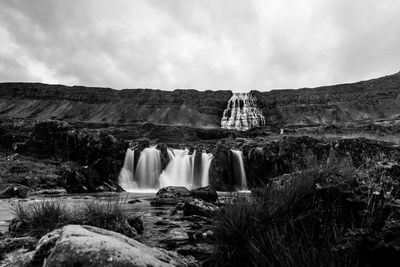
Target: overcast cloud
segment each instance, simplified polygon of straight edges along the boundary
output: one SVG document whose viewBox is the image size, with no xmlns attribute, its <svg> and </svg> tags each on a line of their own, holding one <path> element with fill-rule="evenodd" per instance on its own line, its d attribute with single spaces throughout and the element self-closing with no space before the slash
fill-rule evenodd
<svg viewBox="0 0 400 267">
<path fill-rule="evenodd" d="M 214 89 L 230 89 L 234 91 L 269 90 L 276 88 L 298 88 L 357 81 L 391 74 L 400 70 L 400 0 L 377 1 L 373 0 L 258 0 L 251 1 L 219 0 L 19 0 L 0 0 L 0 81 L 26 81 L 121 88 L 151 88 L 172 89 L 177 88 Z"/>
</svg>

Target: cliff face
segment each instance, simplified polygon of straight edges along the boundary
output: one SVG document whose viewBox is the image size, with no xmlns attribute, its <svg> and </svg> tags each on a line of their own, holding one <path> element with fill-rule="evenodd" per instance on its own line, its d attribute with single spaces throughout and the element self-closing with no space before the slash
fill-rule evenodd
<svg viewBox="0 0 400 267">
<path fill-rule="evenodd" d="M 16 118 L 45 119 L 53 119 L 75 121 L 118 123 L 133 123 L 150 122 L 154 124 L 180 125 L 207 128 L 220 127 L 224 111 L 232 95 L 232 91 L 209 91 L 201 92 L 194 90 L 184 90 L 166 91 L 145 89 L 125 90 L 115 90 L 108 88 L 94 88 L 77 86 L 71 87 L 60 85 L 51 85 L 35 83 L 0 83 L 0 115 Z M 400 73 L 384 77 L 356 83 L 294 90 L 275 90 L 267 92 L 252 91 L 251 94 L 257 98 L 257 105 L 262 111 L 266 125 L 275 125 L 280 126 L 288 124 L 306 125 L 353 122 L 370 119 L 386 118 L 400 114 Z"/>
<path fill-rule="evenodd" d="M 359 121 L 369 119 L 388 118 L 400 114 L 400 73 L 376 79 L 354 83 L 320 87 L 311 89 L 307 88 L 295 90 L 276 90 L 265 92 L 252 91 L 251 93 L 258 98 L 258 105 L 262 110 L 266 120 L 266 125 L 275 124 L 281 125 L 290 124 L 306 125 L 315 124 L 342 123 Z"/>
<path fill-rule="evenodd" d="M 232 95 L 231 91 L 209 91 L 201 92 L 194 90 L 184 90 L 166 91 L 146 89 L 124 90 L 115 90 L 107 88 L 71 87 L 60 85 L 51 85 L 35 83 L 0 83 L 0 114 L 10 117 L 40 119 L 54 119 L 74 121 L 101 122 L 116 123 L 149 122 L 156 124 L 185 125 L 199 127 L 219 127 L 222 114 L 227 102 Z"/>
</svg>

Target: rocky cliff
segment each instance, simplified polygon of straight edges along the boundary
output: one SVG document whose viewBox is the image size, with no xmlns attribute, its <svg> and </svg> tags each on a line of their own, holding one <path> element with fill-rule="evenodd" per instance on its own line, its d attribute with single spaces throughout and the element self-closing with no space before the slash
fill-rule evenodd
<svg viewBox="0 0 400 267">
<path fill-rule="evenodd" d="M 52 85 L 36 83 L 0 83 L 0 115 L 17 118 L 46 119 L 53 119 L 73 121 L 116 123 L 149 122 L 156 124 L 183 125 L 198 127 L 219 127 L 222 114 L 228 100 L 233 94 L 229 91 L 209 91 L 201 92 L 194 90 L 184 90 L 166 91 L 146 89 L 124 90 L 115 90 L 108 88 L 96 88 L 77 86 Z"/>
<path fill-rule="evenodd" d="M 180 125 L 207 128 L 220 127 L 224 111 L 232 95 L 232 91 L 209 91 L 183 90 L 167 91 L 146 89 L 124 90 L 115 90 L 108 88 L 95 88 L 76 86 L 51 85 L 35 83 L 0 83 L 0 115 L 13 118 L 50 119 L 103 123 L 135 123 L 150 122 L 154 124 Z M 257 105 L 262 111 L 266 125 L 282 126 L 287 124 L 304 125 L 343 123 L 386 118 L 400 114 L 400 73 L 372 80 L 348 84 L 293 90 L 274 90 L 267 92 L 252 91 L 251 94 L 257 98 Z"/>
<path fill-rule="evenodd" d="M 267 92 L 252 91 L 251 93 L 258 99 L 258 105 L 262 110 L 266 120 L 267 125 L 275 124 L 279 125 L 294 124 L 301 125 L 324 124 L 353 122 L 367 120 L 374 120 L 380 118 L 388 118 L 400 114 L 400 72 L 395 74 L 376 79 L 354 83 L 320 87 L 316 88 L 306 88 L 295 90 L 274 90 Z"/>
</svg>

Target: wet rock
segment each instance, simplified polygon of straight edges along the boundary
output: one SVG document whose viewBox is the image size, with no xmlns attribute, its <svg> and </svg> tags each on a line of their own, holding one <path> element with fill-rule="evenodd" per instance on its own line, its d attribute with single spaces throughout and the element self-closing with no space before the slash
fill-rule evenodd
<svg viewBox="0 0 400 267">
<path fill-rule="evenodd" d="M 35 195 L 65 195 L 67 193 L 66 189 L 62 188 L 57 188 L 53 189 L 44 189 L 35 191 Z"/>
<path fill-rule="evenodd" d="M 24 236 L 26 237 L 9 238 L 5 238 L 0 240 L 0 260 L 3 259 L 4 255 L 18 249 L 25 249 L 29 251 L 35 249 L 36 245 L 38 241 L 36 238 L 28 236 Z"/>
<path fill-rule="evenodd" d="M 134 204 L 142 201 L 138 199 L 133 199 L 131 200 L 130 200 L 126 203 L 130 204 Z"/>
<path fill-rule="evenodd" d="M 175 250 L 180 254 L 186 256 L 190 255 L 195 257 L 198 258 L 210 256 L 214 254 L 216 248 L 212 244 L 204 243 L 199 243 L 195 244 L 189 244 L 182 246 Z"/>
<path fill-rule="evenodd" d="M 192 196 L 195 198 L 203 200 L 209 202 L 216 202 L 218 198 L 218 195 L 216 191 L 212 187 L 208 186 L 205 187 L 197 188 L 190 191 Z"/>
<path fill-rule="evenodd" d="M 48 234 L 41 238 L 28 264 L 36 266 L 91 266 L 190 266 L 197 266 L 193 259 L 180 256 L 176 253 L 159 248 L 151 248 L 135 240 L 114 232 L 90 226 L 71 225 L 67 225 Z"/>
<path fill-rule="evenodd" d="M 186 202 L 192 200 L 191 193 L 187 188 L 183 187 L 168 186 L 168 187 L 161 188 L 156 194 L 155 198 L 151 200 L 151 205 L 157 206 L 162 205 L 176 205 L 181 202 Z"/>
<path fill-rule="evenodd" d="M 132 227 L 136 229 L 137 233 L 142 234 L 144 230 L 144 227 L 143 222 L 140 217 L 136 216 L 132 216 L 127 219 L 127 223 Z"/>
<path fill-rule="evenodd" d="M 214 188 L 218 190 L 225 191 L 230 191 L 234 189 L 234 180 L 231 163 L 232 163 L 232 159 L 229 147 L 221 144 L 218 144 L 216 148 L 212 151 L 213 157 L 212 161 L 211 161 L 209 173 L 210 185 Z"/>
<path fill-rule="evenodd" d="M 35 192 L 34 191 L 34 190 L 27 186 L 18 184 L 6 184 L 3 190 L 0 191 L 0 198 L 11 198 L 15 197 L 20 198 L 24 198 L 28 197 Z"/>
<path fill-rule="evenodd" d="M 161 159 L 161 163 L 162 169 L 165 169 L 168 164 L 170 160 L 168 153 L 168 146 L 166 144 L 160 143 L 162 144 L 158 144 L 156 148 L 159 150 L 160 150 Z"/>
<path fill-rule="evenodd" d="M 68 193 L 80 193 L 97 192 L 96 188 L 101 185 L 101 181 L 99 176 L 97 172 L 93 169 L 87 166 L 83 167 L 77 166 L 70 169 L 66 169 L 63 174 L 63 177 L 65 181 L 65 188 Z"/>
<path fill-rule="evenodd" d="M 215 205 L 198 199 L 193 199 L 192 201 L 185 203 L 184 207 L 183 208 L 183 212 L 185 216 L 197 215 L 201 216 L 210 217 L 216 214 L 219 209 L 220 208 Z"/>
</svg>

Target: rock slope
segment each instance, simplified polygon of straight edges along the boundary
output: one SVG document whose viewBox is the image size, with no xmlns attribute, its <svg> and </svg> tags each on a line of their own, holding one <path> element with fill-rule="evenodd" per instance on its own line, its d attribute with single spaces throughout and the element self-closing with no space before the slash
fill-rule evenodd
<svg viewBox="0 0 400 267">
<path fill-rule="evenodd" d="M 102 123 L 139 123 L 148 122 L 159 125 L 179 125 L 206 128 L 220 127 L 224 111 L 232 95 L 232 91 L 209 91 L 183 90 L 167 91 L 146 89 L 124 90 L 115 90 L 108 88 L 95 88 L 76 86 L 51 85 L 36 83 L 0 83 L 0 115 L 13 118 L 48 119 Z M 280 127 L 287 124 L 306 125 L 342 123 L 389 118 L 400 114 L 400 72 L 384 77 L 355 83 L 294 90 L 274 90 L 266 92 L 251 91 L 252 95 L 257 98 L 256 104 L 262 111 L 267 126 L 274 125 Z"/>
</svg>

